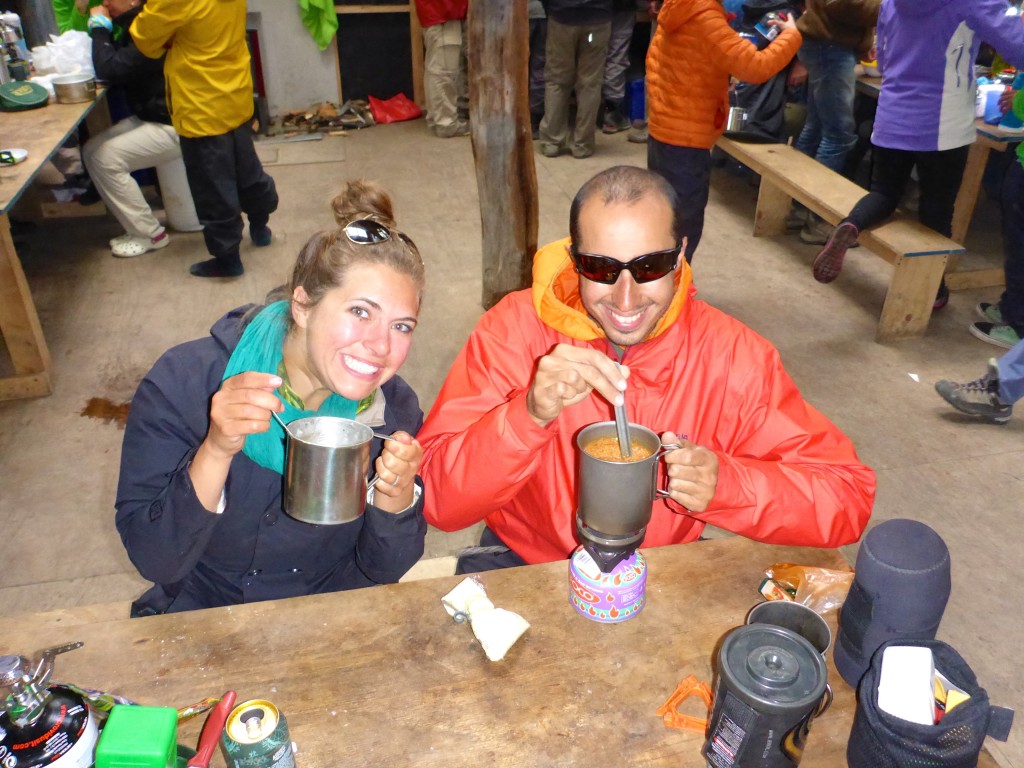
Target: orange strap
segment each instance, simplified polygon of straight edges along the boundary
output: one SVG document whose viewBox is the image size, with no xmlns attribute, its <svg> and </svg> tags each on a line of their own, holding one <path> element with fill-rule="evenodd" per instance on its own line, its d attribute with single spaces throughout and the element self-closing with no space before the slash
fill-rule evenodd
<svg viewBox="0 0 1024 768">
<path fill-rule="evenodd" d="M 679 705 L 690 696 L 696 694 L 702 699 L 710 716 L 713 698 L 712 693 L 707 683 L 700 681 L 693 675 L 688 675 L 677 687 L 665 704 L 658 708 L 657 714 L 663 717 L 663 721 L 666 727 L 684 730 L 690 730 L 705 733 L 707 725 L 707 718 L 702 718 L 681 714 L 678 710 Z"/>
</svg>

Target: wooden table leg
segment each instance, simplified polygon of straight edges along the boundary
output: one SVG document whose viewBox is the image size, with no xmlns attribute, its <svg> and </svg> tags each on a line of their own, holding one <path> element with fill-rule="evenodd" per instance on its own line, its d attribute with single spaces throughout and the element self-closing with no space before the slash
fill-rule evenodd
<svg viewBox="0 0 1024 768">
<path fill-rule="evenodd" d="M 775 185 L 770 183 L 766 178 L 762 177 L 755 211 L 753 236 L 768 236 L 786 234 L 785 222 L 792 205 L 792 200 L 791 196 Z"/>
<path fill-rule="evenodd" d="M 876 342 L 886 342 L 923 335 L 930 319 L 933 305 L 947 260 L 947 255 L 903 257 L 895 263 L 895 272 L 887 291 L 876 334 Z"/>
<path fill-rule="evenodd" d="M 0 212 L 0 330 L 15 370 L 16 375 L 0 379 L 0 400 L 49 395 L 51 391 L 49 374 L 51 366 L 50 357 L 27 282 L 12 240 L 8 215 Z"/>
</svg>

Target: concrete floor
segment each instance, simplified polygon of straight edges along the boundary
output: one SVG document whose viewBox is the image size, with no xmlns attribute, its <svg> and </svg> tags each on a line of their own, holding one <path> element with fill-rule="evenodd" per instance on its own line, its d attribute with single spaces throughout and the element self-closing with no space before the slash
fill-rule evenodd
<svg viewBox="0 0 1024 768">
<path fill-rule="evenodd" d="M 48 398 L 0 403 L 0 616 L 134 598 L 147 586 L 130 565 L 112 524 L 122 430 L 116 422 L 80 415 L 92 397 L 118 404 L 128 401 L 141 377 L 167 346 L 202 335 L 227 308 L 260 300 L 270 288 L 285 281 L 297 250 L 311 232 L 331 222 L 326 202 L 344 179 L 367 177 L 383 182 L 393 193 L 400 226 L 415 239 L 428 264 L 428 290 L 412 353 L 402 372 L 429 408 L 452 360 L 480 313 L 480 227 L 471 145 L 469 139 L 437 140 L 419 120 L 317 141 L 263 146 L 259 150 L 278 185 L 282 207 L 272 220 L 274 243 L 264 250 L 243 246 L 246 275 L 230 282 L 189 277 L 188 265 L 204 256 L 201 234 L 174 234 L 170 248 L 134 259 L 111 259 L 106 242 L 120 231 L 112 218 L 46 220 L 18 245 L 54 362 L 54 393 Z M 942 534 L 953 554 L 954 588 L 939 635 L 966 656 L 994 703 L 1024 709 L 1024 681 L 1010 651 L 1022 629 L 1019 549 L 1024 535 L 1019 499 L 1024 498 L 1024 414 L 1006 426 L 978 425 L 948 409 L 931 388 L 937 378 L 966 380 L 982 374 L 985 359 L 1001 352 L 967 334 L 976 301 L 997 299 L 996 288 L 957 293 L 921 339 L 884 347 L 872 341 L 891 268 L 863 250 L 853 252 L 839 281 L 826 287 L 813 281 L 809 266 L 817 250 L 791 237 L 755 240 L 750 235 L 756 191 L 745 179 L 724 169 L 716 170 L 704 238 L 694 263 L 699 296 L 741 319 L 774 343 L 805 397 L 852 437 L 862 458 L 878 472 L 879 485 L 873 523 L 900 516 L 923 520 Z M 645 164 L 645 146 L 629 144 L 621 135 L 598 138 L 598 152 L 587 160 L 536 158 L 540 197 L 540 242 L 565 235 L 570 199 L 585 178 L 614 163 Z M 998 265 L 998 214 L 991 205 L 981 205 L 975 220 L 968 263 Z M 988 748 L 1004 766 L 1024 767 L 1024 727 L 1019 725 L 1008 745 L 988 740 Z M 427 558 L 450 556 L 474 535 L 430 533 Z"/>
</svg>

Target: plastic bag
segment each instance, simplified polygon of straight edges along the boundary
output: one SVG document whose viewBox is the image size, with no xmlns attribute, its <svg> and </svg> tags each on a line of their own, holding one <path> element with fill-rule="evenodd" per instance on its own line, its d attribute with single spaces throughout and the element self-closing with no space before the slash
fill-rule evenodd
<svg viewBox="0 0 1024 768">
<path fill-rule="evenodd" d="M 375 122 L 379 124 L 397 122 L 415 119 L 421 116 L 422 112 L 418 106 L 403 93 L 400 92 L 390 99 L 382 100 L 370 95 L 368 98 L 372 115 Z"/>
<path fill-rule="evenodd" d="M 843 571 L 785 563 L 777 563 L 765 569 L 766 576 L 787 591 L 793 593 L 793 600 L 813 609 L 820 615 L 825 616 L 841 607 L 854 578 L 854 570 Z"/>
</svg>

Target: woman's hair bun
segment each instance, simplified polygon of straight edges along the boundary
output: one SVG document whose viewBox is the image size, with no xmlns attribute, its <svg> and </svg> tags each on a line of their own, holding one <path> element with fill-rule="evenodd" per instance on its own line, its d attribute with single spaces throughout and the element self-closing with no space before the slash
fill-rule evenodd
<svg viewBox="0 0 1024 768">
<path fill-rule="evenodd" d="M 374 182 L 365 180 L 348 181 L 340 192 L 332 199 L 331 204 L 335 219 L 340 227 L 361 218 L 372 218 L 389 227 L 395 226 L 392 202 L 387 192 L 379 185 Z"/>
</svg>

